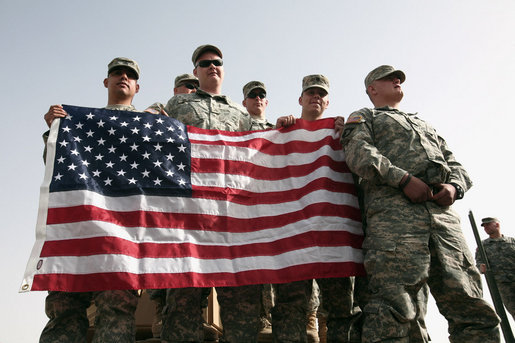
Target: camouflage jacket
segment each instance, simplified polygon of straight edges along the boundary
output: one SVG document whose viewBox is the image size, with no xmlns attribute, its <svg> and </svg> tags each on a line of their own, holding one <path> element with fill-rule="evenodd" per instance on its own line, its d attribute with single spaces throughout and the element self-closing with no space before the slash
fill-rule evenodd
<svg viewBox="0 0 515 343">
<path fill-rule="evenodd" d="M 232 101 L 227 97 L 223 95 L 213 95 L 199 89 L 196 93 L 186 94 L 179 94 L 172 97 L 164 107 L 165 112 L 171 117 L 177 119 L 185 124 L 206 129 L 213 129 L 231 131 L 247 131 L 259 129 L 254 124 L 249 114 L 240 106 Z"/>
<path fill-rule="evenodd" d="M 489 238 L 482 241 L 488 260 L 490 268 L 495 278 L 499 282 L 515 282 L 515 238 L 511 237 L 507 237 L 503 235 L 502 237 L 493 239 Z M 478 268 L 480 264 L 484 263 L 478 251 L 476 251 L 476 264 Z"/>
<path fill-rule="evenodd" d="M 404 174 L 409 173 L 419 178 L 429 185 L 440 183 L 457 183 L 465 192 L 471 187 L 472 183 L 467 173 L 448 148 L 444 139 L 438 135 L 434 128 L 414 114 L 410 114 L 388 107 L 372 109 L 365 108 L 352 113 L 345 124 L 341 140 L 346 157 L 346 161 L 351 171 L 359 176 L 361 186 L 365 193 L 372 188 L 388 186 L 397 188 Z"/>
</svg>

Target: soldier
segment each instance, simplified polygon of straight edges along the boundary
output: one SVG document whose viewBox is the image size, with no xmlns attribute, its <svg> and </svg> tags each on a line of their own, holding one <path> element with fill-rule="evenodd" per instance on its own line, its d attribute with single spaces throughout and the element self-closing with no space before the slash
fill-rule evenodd
<svg viewBox="0 0 515 343">
<path fill-rule="evenodd" d="M 174 81 L 174 95 L 181 94 L 187 94 L 196 92 L 197 88 L 199 87 L 199 83 L 198 78 L 191 74 L 182 74 L 178 76 L 177 76 Z"/>
<path fill-rule="evenodd" d="M 500 221 L 496 218 L 492 217 L 487 217 L 482 219 L 482 225 L 489 238 L 482 241 L 488 260 L 489 265 L 495 280 L 504 305 L 515 320 L 515 238 L 506 236 L 501 233 Z M 480 271 L 483 275 L 487 270 L 485 262 L 481 258 L 480 254 L 476 250 L 476 264 Z"/>
<path fill-rule="evenodd" d="M 201 128 L 234 131 L 246 131 L 259 128 L 253 124 L 249 114 L 237 104 L 221 93 L 224 76 L 222 53 L 215 45 L 201 45 L 193 52 L 192 59 L 194 67 L 193 73 L 199 80 L 199 88 L 196 93 L 176 95 L 169 100 L 164 109 L 170 116 L 179 120 L 185 124 Z M 224 340 L 231 342 L 255 342 L 260 328 L 261 290 L 261 285 L 252 285 L 239 287 L 217 287 L 218 301 L 220 305 L 220 314 L 224 332 Z M 202 295 L 202 288 L 178 288 L 169 293 L 163 320 L 162 339 L 168 342 L 198 342 L 202 340 L 202 325 L 203 321 L 201 309 Z M 156 109 L 153 104 L 151 108 Z"/>
<path fill-rule="evenodd" d="M 308 338 L 306 332 L 307 321 L 312 310 L 309 305 L 313 287 L 312 279 L 284 284 L 275 284 L 276 302 L 272 312 L 272 324 L 274 339 L 279 342 L 306 342 Z M 353 325 L 360 313 L 359 309 L 354 306 L 353 291 L 353 278 L 330 278 L 316 280 L 319 286 L 324 308 L 327 313 L 327 342 L 359 342 L 359 334 L 355 332 Z M 298 102 L 302 107 L 301 119 L 312 121 L 321 119 L 325 110 L 329 104 L 329 81 L 324 75 L 308 75 L 303 78 L 301 95 Z M 279 117 L 278 126 L 287 126 L 294 123 L 295 119 L 291 117 Z M 310 341 L 317 341 L 316 331 L 309 336 Z"/>
<path fill-rule="evenodd" d="M 266 90 L 264 83 L 257 81 L 249 81 L 243 88 L 243 92 L 244 98 L 242 102 L 243 106 L 245 107 L 255 123 L 262 129 L 270 129 L 274 127 L 273 124 L 267 121 L 265 112 L 268 105 L 268 102 Z"/>
<path fill-rule="evenodd" d="M 45 310 L 49 320 L 42 332 L 40 339 L 40 343 L 75 342 L 86 342 L 86 336 L 89 324 L 86 311 L 92 302 L 96 305 L 95 330 L 92 342 L 97 343 L 118 342 L 116 343 L 135 342 L 135 319 L 134 315 L 138 301 L 137 290 L 107 290 L 92 292 L 68 292 L 50 291 L 45 301 Z M 108 76 L 104 80 L 104 85 L 108 91 L 108 102 L 105 109 L 129 111 L 137 111 L 132 104 L 133 98 L 139 90 L 138 80 L 140 75 L 140 68 L 135 61 L 127 58 L 119 57 L 112 60 L 108 66 Z M 43 117 L 49 127 L 55 118 L 64 118 L 67 114 L 61 105 L 53 105 Z M 45 143 L 49 133 L 44 133 Z"/>
<path fill-rule="evenodd" d="M 363 205 L 367 227 L 363 245 L 368 283 L 369 299 L 363 310 L 365 316 L 362 332 L 362 342 L 374 342 L 385 341 L 408 342 L 411 327 L 417 324 L 416 319 L 420 310 L 420 290 L 427 282 L 440 310 L 449 322 L 450 342 L 499 342 L 499 319 L 490 305 L 482 299 L 482 291 L 480 278 L 460 228 L 458 215 L 449 207 L 473 185 L 464 169 L 456 160 L 444 141 L 431 126 L 413 114 L 402 112 L 398 109 L 403 95 L 401 84 L 405 79 L 405 73 L 390 66 L 383 65 L 371 71 L 365 79 L 366 91 L 375 108 L 365 108 L 351 114 L 344 127 L 342 142 L 348 166 L 360 179 L 359 184 L 364 197 Z"/>
</svg>

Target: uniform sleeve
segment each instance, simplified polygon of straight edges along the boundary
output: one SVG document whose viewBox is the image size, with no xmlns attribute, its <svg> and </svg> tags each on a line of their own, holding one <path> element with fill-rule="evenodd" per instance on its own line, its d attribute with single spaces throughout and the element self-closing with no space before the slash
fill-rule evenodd
<svg viewBox="0 0 515 343">
<path fill-rule="evenodd" d="M 346 162 L 352 172 L 356 174 L 360 177 L 372 183 L 379 184 L 386 184 L 397 188 L 401 180 L 407 171 L 392 164 L 390 160 L 379 152 L 374 143 L 372 125 L 372 112 L 368 109 L 362 109 L 351 114 L 348 119 L 344 127 L 341 141 L 345 154 Z"/>
<path fill-rule="evenodd" d="M 479 251 L 479 248 L 476 248 L 475 257 L 476 263 L 476 267 L 479 269 L 480 264 L 483 264 L 484 263 L 481 257 L 481 255 Z"/>
<path fill-rule="evenodd" d="M 439 136 L 441 150 L 449 168 L 451 169 L 451 173 L 449 179 L 447 183 L 455 183 L 459 185 L 463 190 L 465 192 L 473 186 L 472 182 L 468 174 L 464 168 L 455 158 L 452 152 L 448 148 L 447 144 L 443 138 Z"/>
</svg>

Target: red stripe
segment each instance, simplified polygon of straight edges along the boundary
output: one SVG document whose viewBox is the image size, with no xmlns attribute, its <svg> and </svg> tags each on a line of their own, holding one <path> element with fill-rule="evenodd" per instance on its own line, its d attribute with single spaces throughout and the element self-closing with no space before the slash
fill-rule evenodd
<svg viewBox="0 0 515 343">
<path fill-rule="evenodd" d="M 301 210 L 282 215 L 266 216 L 248 219 L 233 218 L 219 215 L 171 213 L 143 211 L 114 211 L 102 209 L 95 206 L 88 205 L 60 208 L 50 208 L 48 212 L 47 223 L 49 225 L 95 220 L 107 222 L 124 227 L 142 227 L 179 228 L 187 230 L 202 230 L 243 233 L 272 228 L 279 228 L 295 222 L 317 216 L 332 216 L 352 219 L 357 221 L 361 221 L 359 209 L 345 205 L 337 205 L 326 203 L 314 203 Z"/>
<path fill-rule="evenodd" d="M 279 180 L 286 179 L 290 177 L 299 177 L 307 175 L 321 168 L 326 166 L 337 172 L 344 173 L 351 173 L 345 162 L 335 161 L 325 154 L 316 160 L 307 164 L 297 165 L 291 165 L 279 168 L 259 166 L 251 162 L 201 158 L 191 158 L 191 170 L 195 173 L 221 173 L 248 176 L 258 180 Z"/>
<path fill-rule="evenodd" d="M 193 186 L 193 197 L 197 198 L 208 199 L 224 200 L 232 203 L 250 206 L 262 204 L 280 204 L 298 200 L 311 193 L 318 190 L 329 190 L 338 193 L 346 193 L 350 195 L 356 195 L 356 190 L 354 184 L 336 182 L 330 179 L 324 178 L 319 178 L 307 184 L 301 188 L 283 191 L 260 193 L 216 187 L 198 186 Z"/>
<path fill-rule="evenodd" d="M 116 237 L 99 237 L 53 241 L 46 241 L 42 249 L 41 257 L 60 256 L 86 256 L 108 254 L 121 254 L 131 256 L 135 258 L 176 258 L 193 257 L 203 259 L 231 259 L 258 256 L 275 256 L 283 253 L 316 246 L 323 247 L 351 246 L 360 250 L 363 236 L 354 234 L 344 231 L 318 231 L 316 232 L 309 232 L 270 242 L 229 246 L 212 245 L 208 246 L 189 243 L 137 243 Z M 152 234 L 151 229 L 148 234 Z"/>
<path fill-rule="evenodd" d="M 208 273 L 204 274 L 192 273 L 141 274 L 123 273 L 104 273 L 79 275 L 67 274 L 35 274 L 31 291 L 46 290 L 83 292 L 111 289 L 134 289 L 134 285 L 138 285 L 142 289 L 174 288 L 189 287 L 234 286 L 248 284 L 262 284 L 264 279 L 271 283 L 284 283 L 315 278 L 347 277 L 356 275 L 360 276 L 365 275 L 363 265 L 351 262 L 344 262 L 340 263 L 317 263 L 295 266 L 279 270 L 256 270 L 237 273 Z"/>
</svg>

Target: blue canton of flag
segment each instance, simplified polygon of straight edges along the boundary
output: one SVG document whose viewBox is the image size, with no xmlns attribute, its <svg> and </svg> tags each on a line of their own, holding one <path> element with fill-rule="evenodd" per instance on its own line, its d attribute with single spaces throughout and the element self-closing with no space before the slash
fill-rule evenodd
<svg viewBox="0 0 515 343">
<path fill-rule="evenodd" d="M 153 195 L 191 196 L 191 174 L 190 159 L 191 151 L 186 126 L 174 119 L 160 115 L 136 112 L 88 108 L 64 105 L 64 109 L 69 113 L 75 113 L 61 120 L 57 140 L 53 174 L 49 192 L 87 189 L 107 196 L 121 196 L 142 194 Z"/>
</svg>

